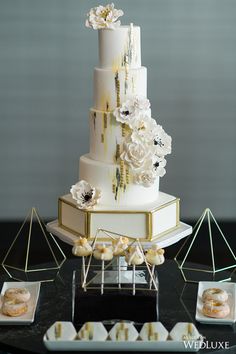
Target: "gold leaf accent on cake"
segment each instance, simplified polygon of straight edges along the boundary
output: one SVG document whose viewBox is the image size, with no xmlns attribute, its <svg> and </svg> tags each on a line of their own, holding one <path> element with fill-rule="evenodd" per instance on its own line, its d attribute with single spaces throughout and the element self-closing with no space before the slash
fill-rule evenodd
<svg viewBox="0 0 236 354">
<path fill-rule="evenodd" d="M 124 123 L 122 123 L 122 137 L 125 137 L 126 135 L 126 124 Z"/>
<path fill-rule="evenodd" d="M 116 185 L 114 184 L 112 184 L 112 193 L 115 194 L 116 192 Z"/>
<path fill-rule="evenodd" d="M 124 162 L 122 159 L 120 162 L 120 187 L 123 188 L 124 188 L 124 175 L 125 171 Z"/>
<path fill-rule="evenodd" d="M 126 184 L 129 184 L 130 182 L 130 178 L 129 169 L 130 168 L 126 167 L 126 174 L 125 178 L 126 180 Z"/>
<path fill-rule="evenodd" d="M 103 125 L 105 130 L 106 128 L 107 130 L 107 113 L 104 112 L 103 115 L 103 119 L 104 125 Z"/>
<path fill-rule="evenodd" d="M 120 157 L 120 144 L 116 144 L 116 152 L 115 156 L 116 162 Z"/>
<path fill-rule="evenodd" d="M 120 105 L 120 83 L 118 71 L 117 71 L 115 75 L 115 80 L 116 96 L 116 102 L 118 108 Z"/>
</svg>

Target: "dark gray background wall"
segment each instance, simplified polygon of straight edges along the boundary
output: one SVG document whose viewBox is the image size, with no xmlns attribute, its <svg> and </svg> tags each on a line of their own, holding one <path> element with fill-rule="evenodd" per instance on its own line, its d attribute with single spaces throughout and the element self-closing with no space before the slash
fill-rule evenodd
<svg viewBox="0 0 236 354">
<path fill-rule="evenodd" d="M 0 218 L 22 218 L 31 206 L 36 206 L 43 217 L 54 217 L 57 212 L 57 197 L 68 192 L 70 185 L 77 181 L 79 156 L 88 151 L 88 111 L 92 101 L 92 80 L 93 68 L 97 62 L 97 32 L 85 28 L 84 24 L 86 11 L 101 2 L 86 0 L 0 0 Z M 231 219 L 236 217 L 236 156 L 235 152 L 236 144 L 236 0 L 118 0 L 114 3 L 125 12 L 122 23 L 134 22 L 142 27 L 142 62 L 148 69 L 148 96 L 151 101 L 153 115 L 173 137 L 173 153 L 168 159 L 167 174 L 161 181 L 161 189 L 182 198 L 181 210 L 183 218 L 195 218 L 199 216 L 203 208 L 210 206 L 217 217 Z"/>
</svg>

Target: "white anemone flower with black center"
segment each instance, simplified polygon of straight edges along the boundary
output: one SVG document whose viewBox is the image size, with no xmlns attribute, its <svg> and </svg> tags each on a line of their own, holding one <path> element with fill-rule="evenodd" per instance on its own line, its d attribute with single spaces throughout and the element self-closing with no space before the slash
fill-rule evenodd
<svg viewBox="0 0 236 354">
<path fill-rule="evenodd" d="M 82 180 L 71 186 L 70 192 L 72 196 L 73 199 L 76 200 L 78 208 L 81 209 L 90 209 L 94 207 L 99 201 L 101 194 L 100 190 L 92 186 L 87 182 L 83 180 Z"/>
<path fill-rule="evenodd" d="M 172 149 L 171 145 L 172 143 L 172 139 L 164 130 L 161 125 L 157 125 L 155 129 L 153 130 L 152 145 L 152 149 L 153 153 L 159 156 L 164 156 L 171 153 L 171 149 Z"/>
<path fill-rule="evenodd" d="M 99 5 L 98 7 L 91 8 L 88 14 L 88 18 L 85 23 L 86 27 L 92 28 L 96 30 L 105 28 L 110 29 L 114 29 L 120 26 L 120 21 L 117 21 L 120 16 L 123 16 L 123 12 L 124 11 L 115 9 L 114 5 L 112 2 L 111 4 L 107 4 L 106 6 Z"/>
</svg>

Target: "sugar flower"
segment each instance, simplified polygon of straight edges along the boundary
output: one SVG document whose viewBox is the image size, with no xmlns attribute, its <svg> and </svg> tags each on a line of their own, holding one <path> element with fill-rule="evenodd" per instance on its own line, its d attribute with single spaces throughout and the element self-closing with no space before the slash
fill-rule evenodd
<svg viewBox="0 0 236 354">
<path fill-rule="evenodd" d="M 114 29 L 120 26 L 120 21 L 117 21 L 120 16 L 123 16 L 123 12 L 124 11 L 115 9 L 113 3 L 109 4 L 105 6 L 100 5 L 97 7 L 91 8 L 88 14 L 88 17 L 85 24 L 87 28 L 88 27 L 92 28 L 96 30 L 105 28 L 110 29 Z"/>
<path fill-rule="evenodd" d="M 95 188 L 85 181 L 83 180 L 82 180 L 77 183 L 71 187 L 70 192 L 72 196 L 73 199 L 76 200 L 78 208 L 81 209 L 90 209 L 94 207 L 99 201 L 101 194 L 100 190 Z"/>
</svg>

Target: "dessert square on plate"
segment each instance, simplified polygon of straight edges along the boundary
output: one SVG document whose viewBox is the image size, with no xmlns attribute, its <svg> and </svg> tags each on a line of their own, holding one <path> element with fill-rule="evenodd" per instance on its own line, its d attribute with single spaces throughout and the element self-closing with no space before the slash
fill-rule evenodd
<svg viewBox="0 0 236 354">
<path fill-rule="evenodd" d="M 9 288 L 24 288 L 28 289 L 31 295 L 30 299 L 27 304 L 28 304 L 28 309 L 26 313 L 20 316 L 16 317 L 11 317 L 3 314 L 1 310 L 0 311 L 0 325 L 29 325 L 34 322 L 35 313 L 37 306 L 38 299 L 40 290 L 40 282 L 4 282 L 3 286 L 2 286 L 0 302 L 0 308 L 2 307 L 4 292 Z"/>
<path fill-rule="evenodd" d="M 203 282 L 199 282 L 196 309 L 196 315 L 195 317 L 197 321 L 203 323 L 208 324 L 233 325 L 236 321 L 236 287 L 235 283 L 229 282 L 207 282 L 201 281 Z M 202 298 L 203 291 L 210 288 L 217 288 L 223 290 L 225 290 L 228 294 L 228 298 L 227 302 L 230 308 L 230 314 L 223 318 L 217 318 L 209 317 L 205 316 L 202 312 L 203 303 Z"/>
</svg>

